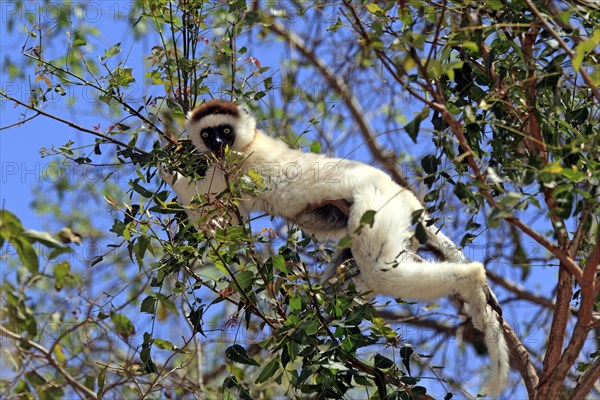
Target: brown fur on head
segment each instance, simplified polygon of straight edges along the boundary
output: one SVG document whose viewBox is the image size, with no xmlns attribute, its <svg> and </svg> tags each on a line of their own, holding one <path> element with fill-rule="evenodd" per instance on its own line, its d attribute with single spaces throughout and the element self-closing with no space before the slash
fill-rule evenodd
<svg viewBox="0 0 600 400">
<path fill-rule="evenodd" d="M 188 117 L 188 124 L 192 122 L 197 122 L 203 118 L 209 115 L 215 114 L 219 114 L 230 115 L 234 117 L 239 118 L 239 114 L 238 105 L 232 102 L 225 101 L 221 100 L 211 100 L 197 107 L 193 110 L 189 112 Z"/>
</svg>

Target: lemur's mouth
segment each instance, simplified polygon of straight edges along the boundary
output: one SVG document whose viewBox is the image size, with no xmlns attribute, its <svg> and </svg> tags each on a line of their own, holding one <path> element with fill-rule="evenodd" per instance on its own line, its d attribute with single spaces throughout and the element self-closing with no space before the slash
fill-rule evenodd
<svg viewBox="0 0 600 400">
<path fill-rule="evenodd" d="M 223 158 L 225 152 L 225 148 L 223 147 L 218 147 L 214 152 L 215 156 L 220 159 Z"/>
</svg>

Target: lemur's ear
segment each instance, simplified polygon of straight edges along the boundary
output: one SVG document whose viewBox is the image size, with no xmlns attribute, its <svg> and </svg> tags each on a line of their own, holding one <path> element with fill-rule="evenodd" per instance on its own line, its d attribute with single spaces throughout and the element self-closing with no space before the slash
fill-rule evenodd
<svg viewBox="0 0 600 400">
<path fill-rule="evenodd" d="M 188 128 L 189 128 L 190 121 L 193 113 L 193 110 L 189 110 L 187 114 L 186 113 L 185 127 Z"/>
<path fill-rule="evenodd" d="M 236 100 L 237 105 L 238 109 L 241 114 L 249 115 L 251 116 L 250 108 L 246 102 L 242 100 Z"/>
</svg>

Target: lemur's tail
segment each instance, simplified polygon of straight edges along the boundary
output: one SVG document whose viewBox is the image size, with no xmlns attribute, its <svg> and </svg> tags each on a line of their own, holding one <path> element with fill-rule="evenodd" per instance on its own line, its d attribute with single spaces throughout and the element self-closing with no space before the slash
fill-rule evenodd
<svg viewBox="0 0 600 400">
<path fill-rule="evenodd" d="M 508 381 L 509 369 L 509 356 L 507 344 L 503 334 L 502 323 L 502 317 L 489 305 L 488 294 L 489 288 L 478 289 L 476 293 L 462 294 L 467 303 L 466 308 L 475 328 L 484 333 L 484 339 L 490 359 L 490 368 L 489 376 L 482 390 L 485 395 L 492 397 L 497 397 L 505 387 Z"/>
<path fill-rule="evenodd" d="M 475 293 L 464 299 L 467 303 L 467 310 L 473 321 L 475 327 L 485 334 L 485 341 L 491 361 L 491 368 L 490 375 L 483 391 L 487 396 L 497 397 L 507 384 L 509 371 L 509 357 L 507 345 L 502 331 L 502 311 L 494 293 L 486 286 L 481 293 Z M 453 262 L 469 262 L 463 252 L 457 245 L 434 226 L 428 226 L 426 230 L 429 245 L 442 255 L 445 260 Z"/>
</svg>

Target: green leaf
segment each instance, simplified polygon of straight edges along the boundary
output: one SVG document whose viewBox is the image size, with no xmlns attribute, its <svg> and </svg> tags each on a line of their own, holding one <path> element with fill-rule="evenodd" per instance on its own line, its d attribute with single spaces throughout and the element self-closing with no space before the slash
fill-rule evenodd
<svg viewBox="0 0 600 400">
<path fill-rule="evenodd" d="M 234 276 L 236 276 L 236 280 L 240 287 L 239 289 L 245 292 L 246 291 L 251 287 L 255 279 L 255 276 L 253 272 L 247 269 L 242 271 L 241 271 Z"/>
<path fill-rule="evenodd" d="M 254 400 L 254 398 L 250 395 L 249 391 L 238 382 L 235 376 L 229 376 L 224 380 L 223 385 L 226 389 L 237 388 L 237 398 L 244 400 Z"/>
<path fill-rule="evenodd" d="M 120 47 L 121 43 L 120 42 L 105 50 L 105 55 L 101 57 L 101 61 L 103 61 L 103 62 L 117 54 L 121 52 L 121 48 Z"/>
<path fill-rule="evenodd" d="M 511 215 L 510 214 L 510 213 L 501 208 L 497 207 L 493 207 L 490 211 L 488 215 L 487 220 L 488 227 L 492 228 L 496 228 L 499 227 L 500 223 L 501 220 Z"/>
<path fill-rule="evenodd" d="M 133 187 L 134 191 L 146 198 L 152 198 L 153 196 L 153 192 L 146 189 L 137 183 L 137 180 L 130 182 L 131 186 Z"/>
<path fill-rule="evenodd" d="M 310 146 L 310 149 L 311 153 L 319 154 L 321 150 L 321 144 L 319 141 L 313 140 L 313 141 Z"/>
<path fill-rule="evenodd" d="M 32 370 L 32 371 L 26 373 L 25 376 L 28 382 L 35 387 L 39 386 L 44 385 L 46 384 L 46 380 L 38 373 L 36 371 Z"/>
<path fill-rule="evenodd" d="M 23 232 L 23 236 L 30 240 L 30 242 L 38 242 L 48 247 L 56 248 L 64 248 L 63 244 L 58 240 L 51 236 L 49 233 L 40 231 L 32 230 L 27 230 Z"/>
<path fill-rule="evenodd" d="M 479 50 L 479 48 L 476 42 L 470 41 L 466 41 L 462 43 L 461 42 L 462 47 L 467 50 L 477 53 Z"/>
<path fill-rule="evenodd" d="M 66 278 L 70 272 L 70 263 L 66 261 L 58 263 L 54 266 L 53 271 L 54 276 L 55 280 L 55 288 L 57 291 L 61 290 L 64 284 Z"/>
<path fill-rule="evenodd" d="M 270 378 L 274 376 L 279 369 L 280 367 L 279 361 L 276 357 L 275 359 L 271 360 L 263 369 L 257 378 L 254 383 L 256 384 L 260 384 L 266 381 Z"/>
<path fill-rule="evenodd" d="M 289 274 L 290 271 L 286 263 L 285 259 L 282 255 L 278 255 L 272 258 L 272 263 L 275 268 L 287 274 Z"/>
<path fill-rule="evenodd" d="M 410 368 L 410 358 L 413 353 L 414 353 L 414 349 L 413 348 L 409 346 L 405 346 L 400 349 L 400 355 L 402 359 L 404 365 L 408 373 L 408 375 L 411 375 Z"/>
<path fill-rule="evenodd" d="M 435 155 L 426 155 L 421 161 L 421 167 L 422 165 L 424 171 L 428 174 L 432 174 L 436 173 L 438 168 L 439 162 Z"/>
<path fill-rule="evenodd" d="M 298 357 L 300 350 L 298 344 L 293 341 L 289 340 L 291 341 L 288 341 L 286 346 L 287 354 L 289 358 L 292 362 Z"/>
<path fill-rule="evenodd" d="M 476 237 L 477 236 L 471 233 L 466 233 L 463 237 L 460 242 L 460 246 L 464 248 L 466 246 L 472 242 Z"/>
<path fill-rule="evenodd" d="M 362 225 L 368 225 L 372 228 L 374 224 L 375 214 L 376 216 L 376 211 L 372 210 L 368 210 L 361 216 L 360 223 Z"/>
<path fill-rule="evenodd" d="M 143 266 L 144 255 L 150 244 L 150 236 L 140 236 L 139 238 L 133 247 L 134 252 L 135 256 L 138 266 L 141 270 Z"/>
<path fill-rule="evenodd" d="M 301 297 L 295 294 L 292 294 L 289 299 L 289 307 L 291 312 L 297 312 L 301 310 L 302 310 L 302 301 Z"/>
<path fill-rule="evenodd" d="M 171 298 L 172 294 L 171 296 L 166 296 L 162 294 L 158 294 L 157 296 L 161 306 L 172 312 L 173 314 L 177 315 L 179 311 L 177 307 Z"/>
<path fill-rule="evenodd" d="M 415 234 L 415 235 L 418 240 L 420 244 L 426 244 L 428 240 L 427 231 L 423 224 L 420 222 L 416 225 Z"/>
<path fill-rule="evenodd" d="M 380 369 L 386 369 L 390 368 L 396 364 L 391 360 L 379 354 L 375 354 L 374 359 L 374 366 Z"/>
<path fill-rule="evenodd" d="M 116 333 L 123 336 L 129 336 L 135 333 L 134 325 L 132 323 L 125 315 L 113 312 L 110 314 L 110 318 L 115 328 Z"/>
<path fill-rule="evenodd" d="M 102 260 L 103 262 L 103 256 L 99 256 L 95 258 L 94 258 L 91 263 L 90 266 L 92 267 L 97 264 L 101 262 Z"/>
<path fill-rule="evenodd" d="M 384 12 L 384 10 L 378 5 L 373 3 L 371 4 L 366 5 L 366 9 L 367 8 L 369 12 L 374 14 L 380 12 Z"/>
<path fill-rule="evenodd" d="M 444 68 L 440 61 L 436 59 L 431 59 L 427 67 L 427 74 L 430 80 L 431 79 L 435 79 L 440 77 L 444 71 Z"/>
<path fill-rule="evenodd" d="M 141 312 L 150 314 L 154 314 L 156 309 L 157 299 L 154 295 L 149 295 L 142 301 L 140 309 Z"/>
<path fill-rule="evenodd" d="M 304 321 L 303 321 L 300 327 L 309 337 L 311 337 L 317 333 L 321 327 L 321 325 L 317 319 L 308 319 Z"/>
<path fill-rule="evenodd" d="M 457 182 L 453 191 L 456 196 L 464 203 L 470 205 L 476 204 L 476 199 L 471 190 L 462 182 Z"/>
<path fill-rule="evenodd" d="M 425 387 L 421 386 L 415 386 L 411 388 L 411 394 L 413 394 L 416 396 L 421 396 L 426 395 L 427 391 L 427 390 Z"/>
<path fill-rule="evenodd" d="M 256 361 L 249 357 L 246 350 L 242 345 L 235 344 L 226 349 L 225 354 L 227 358 L 234 362 L 240 363 L 242 364 L 260 366 Z"/>
<path fill-rule="evenodd" d="M 413 141 L 415 143 L 418 136 L 421 121 L 422 121 L 420 115 L 417 115 L 412 121 L 403 127 L 403 129 L 407 132 L 409 136 Z"/>
<path fill-rule="evenodd" d="M 147 344 L 143 344 L 140 353 L 140 359 L 142 362 L 144 371 L 148 373 L 157 373 L 158 371 L 156 365 L 153 361 L 151 354 L 151 345 Z"/>
<path fill-rule="evenodd" d="M 97 384 L 98 389 L 97 392 L 98 396 L 98 400 L 101 400 L 101 396 L 100 396 L 104 390 L 105 381 L 106 375 L 106 371 L 108 367 L 104 367 L 100 372 L 98 375 Z"/>
<path fill-rule="evenodd" d="M 374 367 L 373 372 L 374 374 L 373 379 L 377 387 L 378 391 L 379 398 L 383 399 L 387 396 L 387 392 L 386 381 L 384 373 L 380 370 Z"/>
<path fill-rule="evenodd" d="M 572 61 L 575 72 L 579 72 L 584 58 L 586 54 L 594 50 L 600 43 L 600 29 L 596 29 L 589 39 L 581 42 L 576 45 L 575 50 L 575 56 Z"/>
<path fill-rule="evenodd" d="M 341 249 L 350 248 L 352 243 L 352 237 L 347 235 L 346 234 L 338 243 L 338 248 Z"/>
<path fill-rule="evenodd" d="M 11 235 L 16 235 L 21 233 L 24 229 L 19 219 L 12 213 L 6 210 L 0 210 L 0 234 L 5 238 Z"/>
<path fill-rule="evenodd" d="M 20 394 L 19 398 L 28 399 L 32 399 L 34 398 L 31 391 L 30 387 L 27 384 L 25 380 L 19 380 L 13 390 L 15 394 Z M 29 394 L 26 397 L 25 394 Z"/>
<path fill-rule="evenodd" d="M 0 245 L 4 245 L 4 241 L 8 241 L 15 249 L 20 260 L 29 272 L 35 275 L 38 275 L 39 261 L 37 254 L 30 241 L 24 234 L 24 229 L 19 219 L 11 212 L 4 210 L 0 210 Z"/>
<path fill-rule="evenodd" d="M 177 346 L 176 346 L 169 341 L 161 339 L 154 339 L 152 344 L 161 349 L 169 350 L 174 351 L 178 350 Z"/>
<path fill-rule="evenodd" d="M 333 25 L 328 28 L 327 27 L 327 31 L 336 32 L 342 27 L 345 26 L 339 16 L 337 19 L 337 20 L 334 25 Z"/>
<path fill-rule="evenodd" d="M 420 127 L 421 122 L 429 115 L 429 109 L 424 108 L 420 113 L 416 115 L 414 119 L 402 128 L 408 133 L 408 134 L 415 144 L 416 142 Z"/>
<path fill-rule="evenodd" d="M 488 8 L 494 11 L 497 11 L 503 9 L 505 6 L 502 0 L 487 0 L 486 3 L 485 3 Z"/>
<path fill-rule="evenodd" d="M 583 107 L 570 111 L 566 112 L 566 117 L 567 121 L 572 123 L 574 122 L 578 124 L 582 124 L 587 119 L 589 115 L 589 111 L 587 107 Z"/>
<path fill-rule="evenodd" d="M 30 273 L 36 276 L 39 272 L 39 260 L 34 248 L 29 241 L 22 237 L 14 237 L 16 238 L 11 238 L 10 242 L 15 248 L 19 257 L 19 259 Z"/>
<path fill-rule="evenodd" d="M 561 171 L 561 175 L 565 177 L 570 181 L 574 183 L 578 183 L 582 181 L 586 178 L 586 174 L 583 172 L 577 170 L 575 166 L 573 166 L 571 170 L 566 168 Z"/>
</svg>

